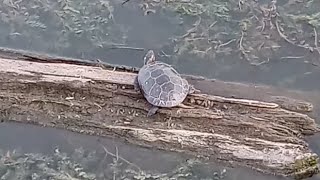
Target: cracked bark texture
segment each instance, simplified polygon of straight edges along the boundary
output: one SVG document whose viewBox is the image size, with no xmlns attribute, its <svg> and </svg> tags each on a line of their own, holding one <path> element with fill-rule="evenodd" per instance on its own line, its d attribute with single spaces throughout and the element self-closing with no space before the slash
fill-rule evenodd
<svg viewBox="0 0 320 180">
<path fill-rule="evenodd" d="M 263 94 L 251 98 L 253 90 L 247 85 L 239 83 L 233 83 L 190 76 L 184 77 L 202 92 L 189 95 L 183 104 L 194 107 L 193 109 L 185 109 L 181 107 L 169 108 L 161 108 L 155 116 L 151 118 L 145 117 L 150 107 L 141 94 L 133 89 L 133 83 L 137 73 L 137 69 L 123 66 L 115 66 L 87 61 L 81 62 L 77 60 L 59 57 L 53 57 L 26 52 L 1 48 L 0 53 L 0 117 L 2 121 L 10 121 L 54 127 L 92 135 L 107 136 L 115 136 L 134 144 L 146 147 L 154 147 L 160 149 L 187 153 L 223 162 L 229 165 L 235 165 L 246 166 L 267 173 L 294 177 L 298 179 L 304 178 L 318 173 L 318 156 L 310 150 L 303 138 L 306 135 L 311 135 L 319 131 L 314 119 L 308 115 L 313 109 L 313 105 L 305 101 L 284 96 L 268 94 Z M 255 89 L 254 93 L 259 95 L 259 89 Z"/>
</svg>

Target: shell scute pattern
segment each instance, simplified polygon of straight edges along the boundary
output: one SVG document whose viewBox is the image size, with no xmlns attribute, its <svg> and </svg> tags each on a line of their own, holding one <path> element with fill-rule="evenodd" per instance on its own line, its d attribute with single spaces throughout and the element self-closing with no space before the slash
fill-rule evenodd
<svg viewBox="0 0 320 180">
<path fill-rule="evenodd" d="M 147 117 L 149 117 L 156 113 L 159 107 L 170 107 L 179 106 L 184 100 L 188 94 L 195 92 L 195 90 L 193 86 L 189 84 L 187 80 L 181 77 L 179 73 L 171 66 L 165 63 L 159 62 L 161 61 L 156 61 L 154 52 L 151 50 L 149 50 L 144 57 L 144 65 L 139 71 L 138 75 L 134 81 L 134 88 L 142 93 L 147 101 L 152 105 L 148 112 Z"/>
<path fill-rule="evenodd" d="M 163 74 L 158 77 L 156 79 L 157 84 L 162 85 L 165 83 L 169 82 L 170 80 L 170 79 L 167 75 Z"/>
<path fill-rule="evenodd" d="M 159 84 L 155 83 L 151 89 L 151 90 L 149 94 L 151 96 L 155 98 L 159 98 L 160 96 L 161 90 L 161 86 Z"/>
<path fill-rule="evenodd" d="M 154 87 L 151 85 L 155 84 L 155 79 L 151 78 L 149 78 L 144 82 L 144 86 L 143 89 L 145 93 L 149 93 L 150 92 L 152 87 Z"/>
<path fill-rule="evenodd" d="M 164 92 L 168 93 L 175 90 L 175 86 L 172 82 L 168 81 L 170 82 L 165 82 L 161 87 L 162 92 Z M 171 98 L 170 100 L 172 100 Z"/>
<path fill-rule="evenodd" d="M 163 107 L 171 107 L 176 106 L 182 102 L 188 94 L 189 90 L 189 85 L 187 81 L 181 78 L 177 71 L 167 64 L 157 61 L 153 63 L 147 64 L 141 68 L 139 72 L 138 79 L 139 83 L 144 95 L 148 102 L 156 106 Z"/>
<path fill-rule="evenodd" d="M 160 95 L 160 100 L 163 101 L 169 101 L 169 96 L 167 95 L 170 95 L 166 92 L 162 92 Z"/>
<path fill-rule="evenodd" d="M 158 77 L 163 74 L 164 74 L 164 71 L 161 69 L 156 69 L 151 72 L 151 77 L 154 78 Z"/>
</svg>

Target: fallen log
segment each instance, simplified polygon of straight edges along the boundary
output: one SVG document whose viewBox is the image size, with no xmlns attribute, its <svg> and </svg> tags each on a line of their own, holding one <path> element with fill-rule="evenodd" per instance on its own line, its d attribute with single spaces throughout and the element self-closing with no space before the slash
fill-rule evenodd
<svg viewBox="0 0 320 180">
<path fill-rule="evenodd" d="M 107 64 L 82 61 L 58 57 L 52 57 L 31 53 L 6 49 L 0 49 L 0 118 L 2 122 L 11 121 L 60 128 L 87 134 L 103 136 L 116 136 L 129 142 L 138 145 L 172 151 L 187 153 L 223 162 L 230 165 L 237 165 L 246 166 L 267 173 L 286 176 L 292 176 L 299 179 L 311 176 L 319 172 L 318 156 L 309 149 L 308 145 L 303 139 L 303 135 L 312 135 L 320 130 L 313 119 L 306 114 L 314 109 L 311 103 L 282 96 L 270 96 L 263 99 L 252 99 L 228 97 L 212 93 L 203 94 L 211 89 L 196 86 L 205 81 L 210 84 L 210 81 L 198 77 L 184 76 L 198 88 L 202 93 L 190 94 L 183 103 L 195 108 L 191 109 L 185 109 L 181 107 L 159 109 L 156 115 L 151 118 L 145 117 L 150 107 L 141 94 L 133 89 L 133 84 L 137 69 L 123 66 L 112 66 Z M 230 84 L 219 81 L 219 89 L 226 89 Z M 251 91 L 241 86 L 244 94 Z"/>
</svg>

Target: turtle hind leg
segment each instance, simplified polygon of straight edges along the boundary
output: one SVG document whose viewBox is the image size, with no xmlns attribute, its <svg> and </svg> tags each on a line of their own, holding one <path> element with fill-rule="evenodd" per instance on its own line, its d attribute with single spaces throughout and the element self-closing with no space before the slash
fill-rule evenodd
<svg viewBox="0 0 320 180">
<path fill-rule="evenodd" d="M 148 117 L 149 117 L 155 114 L 159 108 L 160 107 L 155 106 L 152 106 L 149 110 L 147 116 Z"/>
<path fill-rule="evenodd" d="M 201 91 L 195 88 L 193 85 L 189 85 L 189 89 L 188 94 L 201 93 Z"/>
</svg>

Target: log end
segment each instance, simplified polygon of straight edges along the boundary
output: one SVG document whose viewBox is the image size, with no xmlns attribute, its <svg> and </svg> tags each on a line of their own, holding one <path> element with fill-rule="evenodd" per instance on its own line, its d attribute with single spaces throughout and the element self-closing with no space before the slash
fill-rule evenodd
<svg viewBox="0 0 320 180">
<path fill-rule="evenodd" d="M 297 157 L 297 158 L 294 163 L 295 164 L 292 164 L 290 168 L 293 172 L 288 174 L 291 176 L 298 180 L 303 179 L 314 176 L 314 175 L 319 173 L 319 158 L 316 154 L 312 153 L 307 153 L 309 154 L 306 154 L 302 157 Z"/>
</svg>

